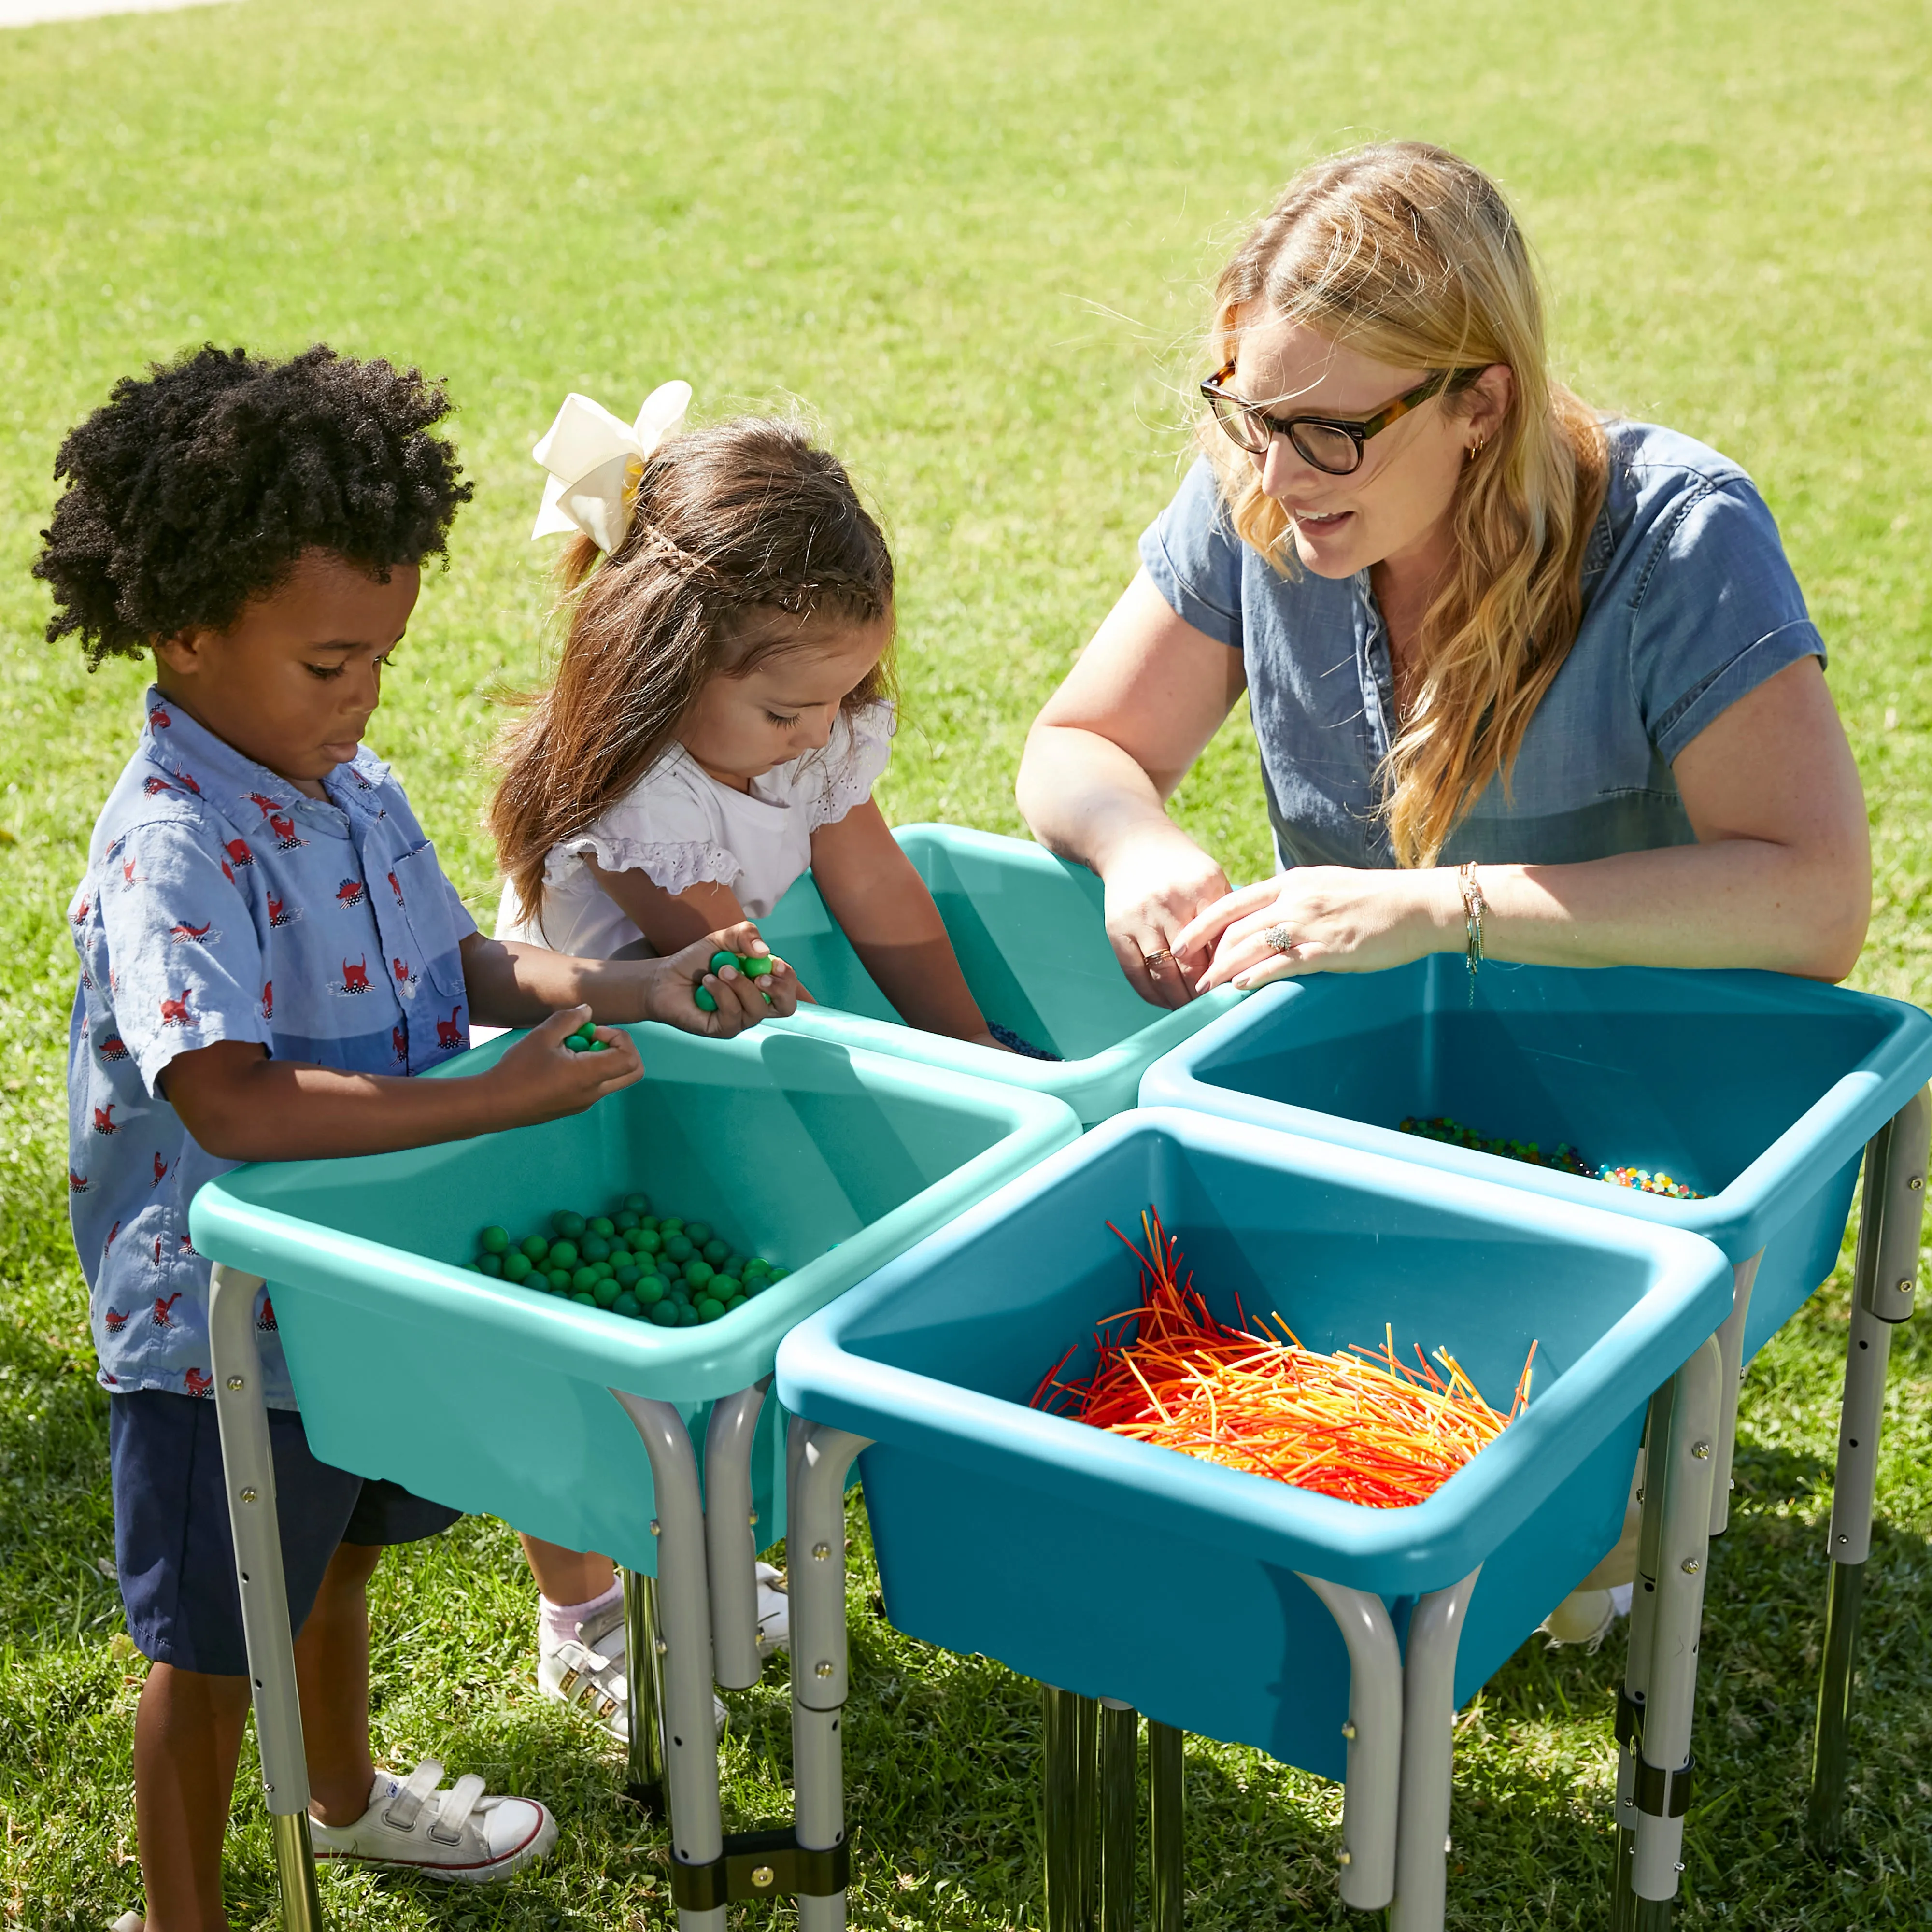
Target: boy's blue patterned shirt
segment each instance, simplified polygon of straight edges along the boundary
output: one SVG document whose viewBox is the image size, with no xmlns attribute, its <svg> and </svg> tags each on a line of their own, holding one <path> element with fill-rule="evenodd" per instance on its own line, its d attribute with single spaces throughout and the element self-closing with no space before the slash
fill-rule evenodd
<svg viewBox="0 0 1932 1932">
<path fill-rule="evenodd" d="M 236 1164 L 210 1156 L 195 1142 L 157 1086 L 172 1058 L 224 1040 L 260 1042 L 274 1056 L 352 1071 L 395 1075 L 422 1072 L 468 1047 L 468 1005 L 459 946 L 475 928 L 389 770 L 364 748 L 323 781 L 327 801 L 310 798 L 218 738 L 151 688 L 139 748 L 110 796 L 91 838 L 88 871 L 68 910 L 81 969 L 70 1034 L 70 1215 L 90 1298 L 100 1382 L 112 1392 L 158 1389 L 205 1396 L 212 1389 L 207 1333 L 209 1262 L 190 1246 L 188 1209 L 200 1186 Z M 256 1318 L 270 1404 L 296 1406 L 266 1295 Z"/>
</svg>

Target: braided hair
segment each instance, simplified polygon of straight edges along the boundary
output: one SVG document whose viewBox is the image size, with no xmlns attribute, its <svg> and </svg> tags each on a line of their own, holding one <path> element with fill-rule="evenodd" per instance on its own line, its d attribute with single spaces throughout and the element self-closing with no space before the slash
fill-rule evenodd
<svg viewBox="0 0 1932 1932">
<path fill-rule="evenodd" d="M 560 558 L 562 647 L 550 687 L 531 698 L 499 748 L 500 782 L 487 814 L 502 868 L 527 914 L 541 917 L 545 860 L 554 847 L 583 830 L 631 790 L 674 745 L 690 709 L 714 676 L 744 676 L 782 652 L 812 645 L 811 620 L 826 617 L 862 626 L 890 616 L 895 578 L 889 548 L 842 464 L 793 421 L 748 417 L 669 438 L 650 455 L 639 478 L 630 530 L 608 558 L 587 536 L 571 538 Z M 848 714 L 892 694 L 890 650 L 844 702 Z"/>
<path fill-rule="evenodd" d="M 66 483 L 32 573 L 52 586 L 55 608 L 46 640 L 78 634 L 93 670 L 106 655 L 132 655 L 187 629 L 226 630 L 248 601 L 273 592 L 305 550 L 316 548 L 338 554 L 386 581 L 390 568 L 443 555 L 454 512 L 472 494 L 447 442 L 430 432 L 451 409 L 441 386 L 382 360 L 356 362 L 320 344 L 287 361 L 273 362 L 209 344 L 173 363 L 117 382 L 108 400 L 69 434 L 57 454 L 55 475 Z"/>
</svg>

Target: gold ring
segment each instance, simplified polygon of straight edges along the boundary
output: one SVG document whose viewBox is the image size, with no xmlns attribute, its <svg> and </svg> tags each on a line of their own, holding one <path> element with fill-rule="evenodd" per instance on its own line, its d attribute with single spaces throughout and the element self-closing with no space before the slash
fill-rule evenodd
<svg viewBox="0 0 1932 1932">
<path fill-rule="evenodd" d="M 1144 963 L 1150 968 L 1172 959 L 1173 955 L 1171 950 L 1163 948 L 1143 953 Z"/>
</svg>

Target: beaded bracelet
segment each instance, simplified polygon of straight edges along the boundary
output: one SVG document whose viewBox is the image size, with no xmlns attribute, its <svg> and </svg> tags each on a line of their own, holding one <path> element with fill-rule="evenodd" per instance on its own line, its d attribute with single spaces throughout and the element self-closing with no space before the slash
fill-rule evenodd
<svg viewBox="0 0 1932 1932">
<path fill-rule="evenodd" d="M 1483 922 L 1487 908 L 1478 878 L 1475 862 L 1466 862 L 1459 868 L 1459 878 L 1466 915 L 1466 962 L 1468 974 L 1473 979 L 1484 958 Z"/>
</svg>

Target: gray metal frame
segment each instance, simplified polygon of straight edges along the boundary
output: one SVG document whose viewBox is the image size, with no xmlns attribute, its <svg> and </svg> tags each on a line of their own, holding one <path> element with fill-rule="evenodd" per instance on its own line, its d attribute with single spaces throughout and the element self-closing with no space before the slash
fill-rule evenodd
<svg viewBox="0 0 1932 1932">
<path fill-rule="evenodd" d="M 1870 1552 L 1886 1378 L 1892 1329 L 1911 1316 L 1915 1303 L 1932 1118 L 1932 1096 L 1922 1090 L 1868 1144 L 1828 1552 L 1831 1567 L 1806 1824 L 1810 1839 L 1820 1851 L 1834 1852 L 1842 1838 L 1844 1790 L 1849 1765 L 1850 1719 L 1858 1624 Z"/>
</svg>

